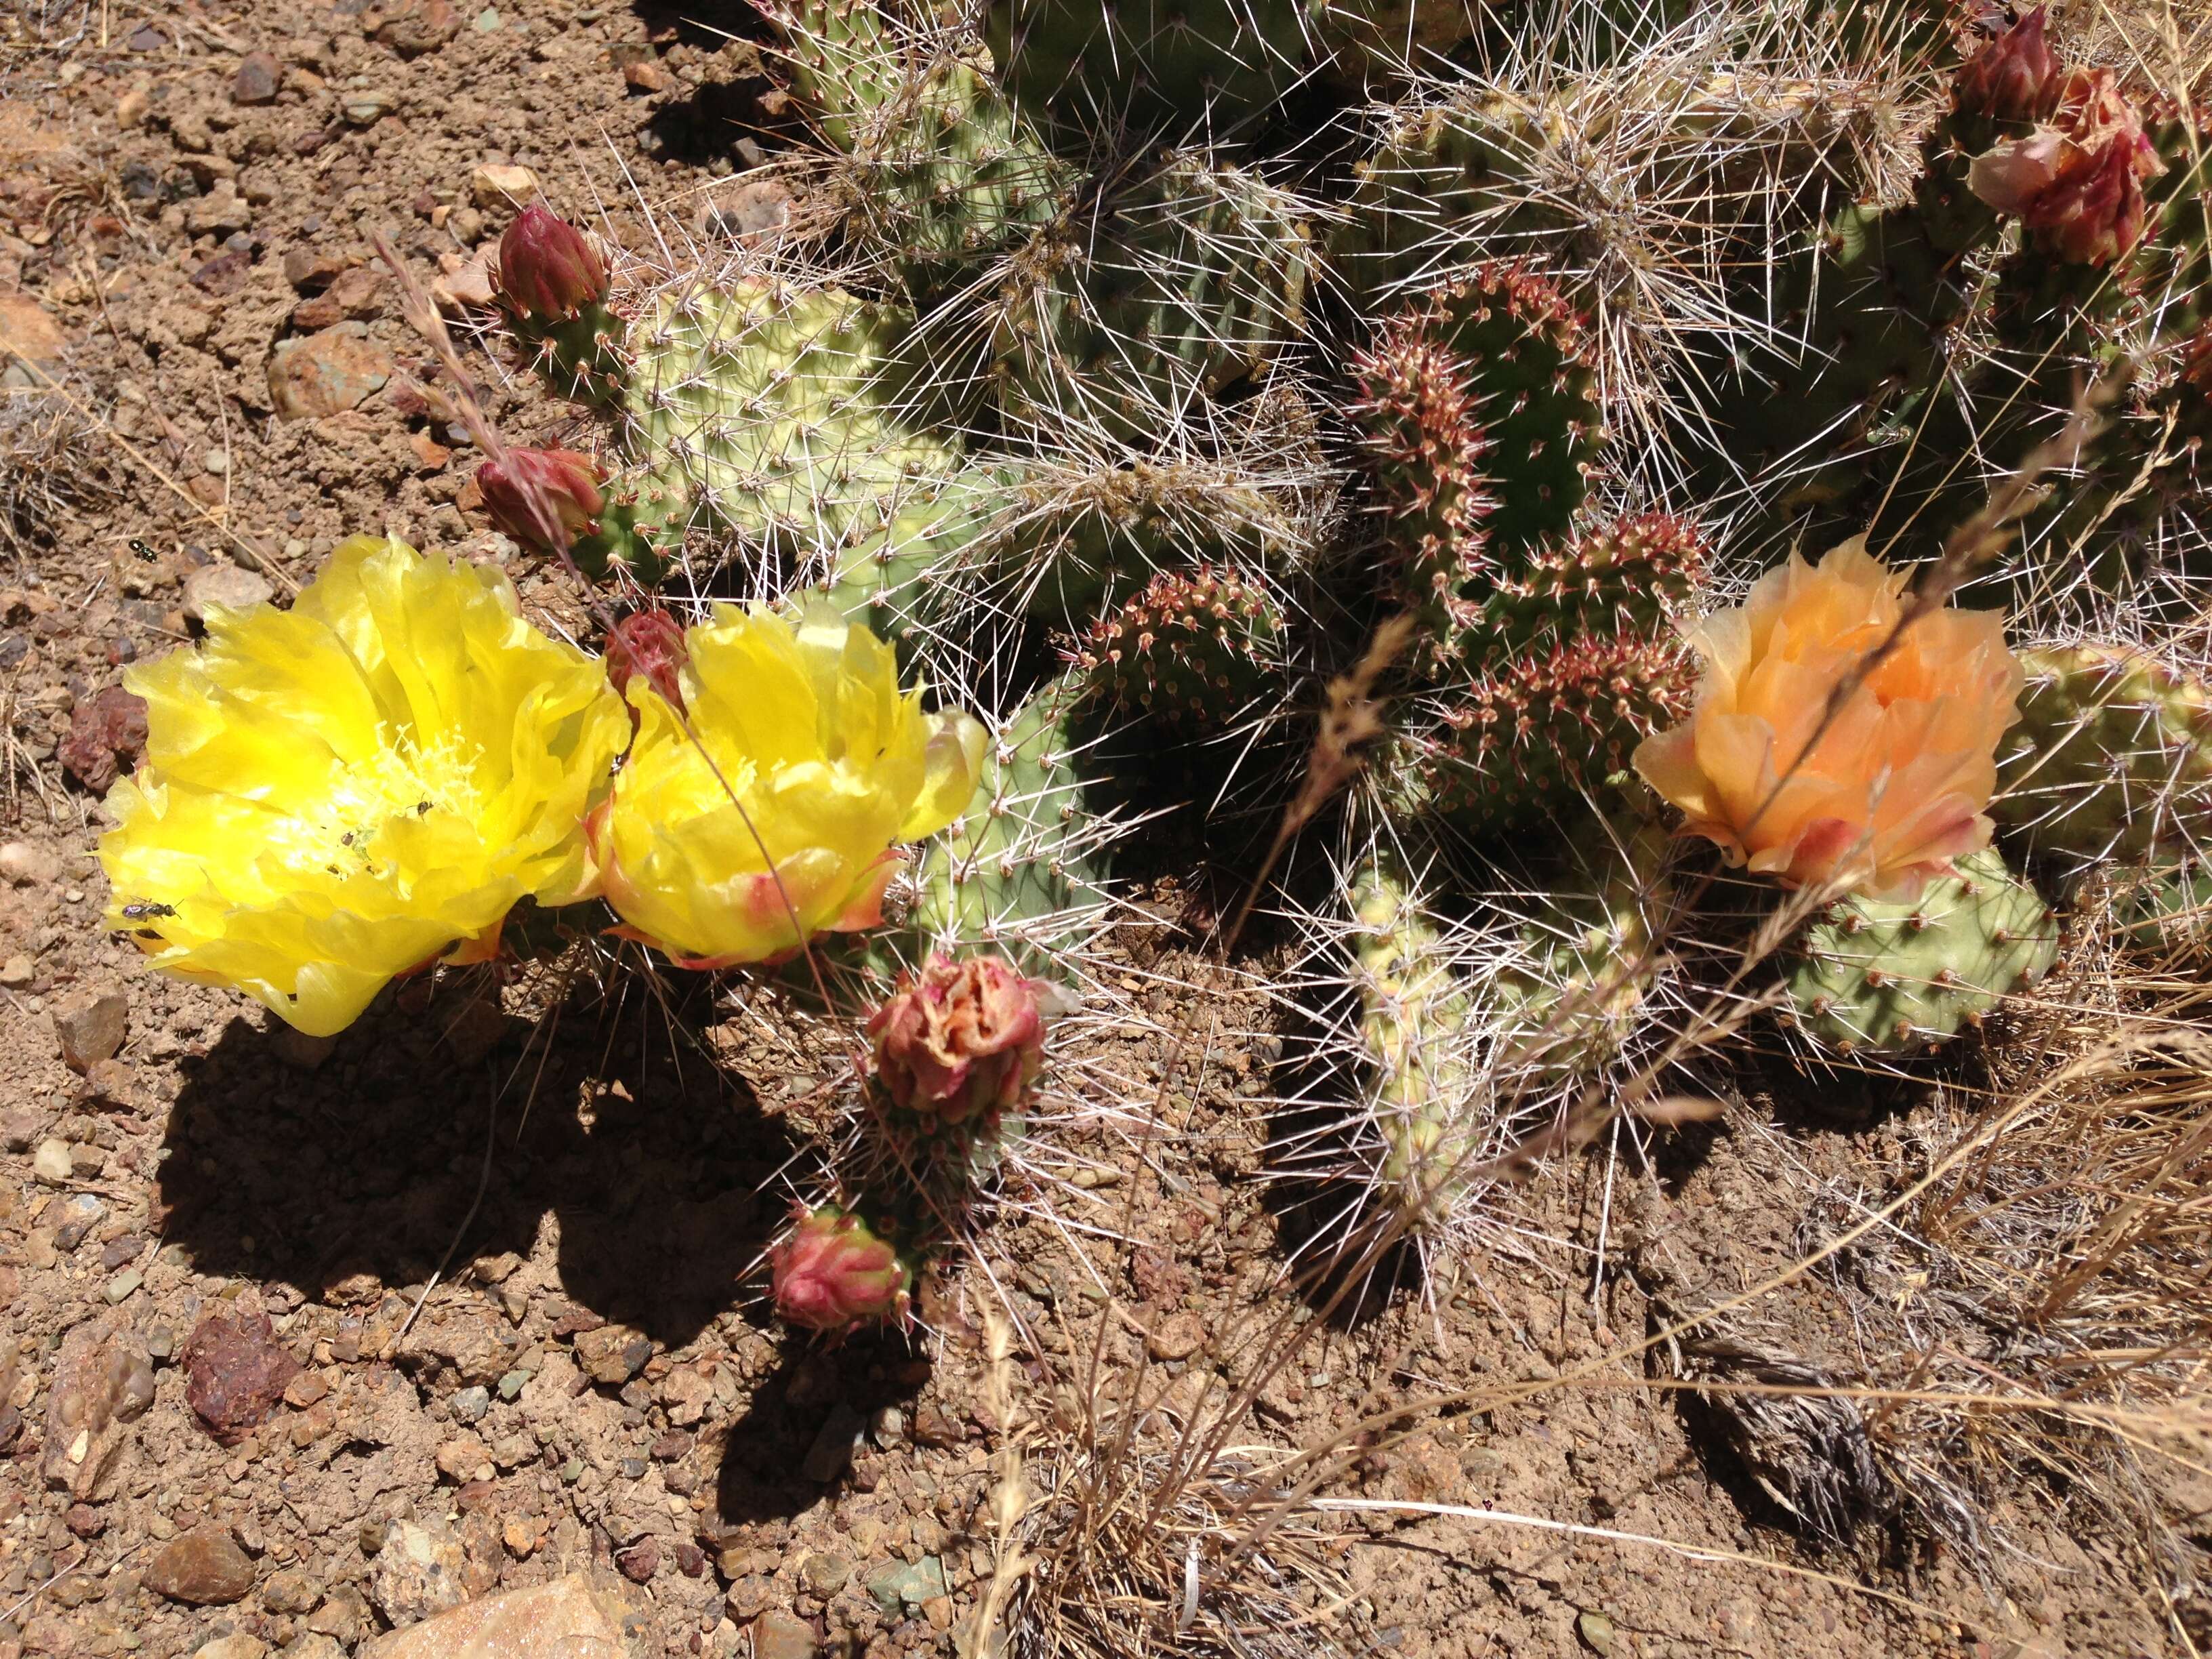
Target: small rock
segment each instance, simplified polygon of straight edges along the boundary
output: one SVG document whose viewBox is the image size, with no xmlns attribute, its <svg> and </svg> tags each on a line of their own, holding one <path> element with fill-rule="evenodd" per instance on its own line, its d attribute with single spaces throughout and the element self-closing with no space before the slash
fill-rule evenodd
<svg viewBox="0 0 2212 1659">
<path fill-rule="evenodd" d="M 460 1390 L 454 1395 L 449 1405 L 449 1409 L 455 1421 L 467 1425 L 474 1425 L 483 1420 L 489 1410 L 489 1392 L 483 1386 L 473 1386 Z"/>
<path fill-rule="evenodd" d="M 0 847 L 0 877 L 17 886 L 43 886 L 60 879 L 62 866 L 58 854 L 49 849 L 27 842 L 15 840 Z"/>
<path fill-rule="evenodd" d="M 917 1563 L 891 1562 L 870 1577 L 866 1587 L 868 1594 L 888 1619 L 899 1617 L 904 1607 L 920 1607 L 924 1602 L 949 1594 L 941 1559 L 933 1556 L 926 1556 Z"/>
<path fill-rule="evenodd" d="M 1206 1328 L 1200 1315 L 1185 1312 L 1171 1315 L 1162 1320 L 1146 1338 L 1146 1351 L 1155 1361 L 1185 1360 L 1202 1348 L 1206 1340 Z"/>
<path fill-rule="evenodd" d="M 135 1269 L 126 1269 L 109 1280 L 103 1291 L 104 1297 L 111 1306 L 121 1305 L 143 1285 L 143 1276 Z"/>
<path fill-rule="evenodd" d="M 571 1656 L 610 1659 L 643 1651 L 636 1642 L 644 1627 L 643 1613 L 615 1582 L 599 1576 L 579 1573 L 544 1584 L 483 1598 L 371 1641 L 359 1650 L 356 1659 L 463 1659 L 463 1656 L 499 1656 L 499 1659 L 571 1659 Z"/>
<path fill-rule="evenodd" d="M 806 1557 L 800 1565 L 800 1575 L 809 1591 L 826 1601 L 842 1589 L 851 1576 L 851 1564 L 842 1557 L 827 1553 L 816 1553 Z"/>
<path fill-rule="evenodd" d="M 301 1368 L 278 1342 L 267 1314 L 233 1318 L 214 1314 L 202 1320 L 188 1339 L 181 1357 L 188 1372 L 187 1401 L 212 1436 L 222 1445 L 236 1445 L 270 1414 Z"/>
<path fill-rule="evenodd" d="M 65 1200 L 58 1206 L 61 1219 L 56 1229 L 54 1241 L 58 1249 L 65 1251 L 74 1251 L 90 1231 L 106 1218 L 106 1206 L 99 1196 L 90 1194 L 76 1194 Z"/>
<path fill-rule="evenodd" d="M 701 234 L 738 240 L 759 239 L 787 224 L 795 203 L 787 185 L 775 179 L 748 179 L 713 186 L 695 210 L 695 225 Z"/>
<path fill-rule="evenodd" d="M 402 3 L 385 12 L 386 21 L 377 30 L 375 39 L 405 56 L 416 56 L 441 48 L 459 33 L 461 25 L 459 14 L 448 0 L 402 0 Z"/>
<path fill-rule="evenodd" d="M 819 1648 L 812 1627 L 807 1621 L 781 1609 L 772 1608 L 762 1613 L 752 1624 L 752 1659 L 812 1659 Z"/>
<path fill-rule="evenodd" d="M 507 1551 L 518 1559 L 526 1559 L 536 1550 L 542 1541 L 542 1535 L 535 1526 L 526 1521 L 517 1519 L 507 1522 L 502 1529 L 502 1541 Z"/>
<path fill-rule="evenodd" d="M 148 737 L 146 702 L 118 684 L 108 686 L 76 708 L 67 732 L 56 751 L 65 770 L 88 790 L 104 793 L 125 769 L 134 766 L 143 753 Z"/>
<path fill-rule="evenodd" d="M 262 1606 L 273 1613 L 297 1615 L 311 1612 L 321 1601 L 320 1590 L 304 1571 L 286 1568 L 271 1574 L 262 1587 Z"/>
<path fill-rule="evenodd" d="M 397 106 L 397 99 L 388 91 L 372 88 L 356 93 L 344 99 L 340 106 L 340 112 L 346 123 L 358 128 L 370 127 Z"/>
<path fill-rule="evenodd" d="M 112 989 L 73 997 L 55 1010 L 53 1020 L 63 1060 L 74 1070 L 83 1074 L 97 1063 L 111 1059 L 121 1048 L 128 1032 L 129 1000 L 122 990 Z"/>
<path fill-rule="evenodd" d="M 481 1441 L 473 1435 L 465 1435 L 439 1444 L 434 1455 L 434 1462 L 442 1475 L 457 1482 L 475 1479 L 489 1469 L 490 1462 L 489 1452 Z"/>
<path fill-rule="evenodd" d="M 303 337 L 279 342 L 268 366 L 268 381 L 274 412 L 284 418 L 320 419 L 354 408 L 386 385 L 392 370 L 390 357 L 367 341 L 362 324 L 343 323 Z"/>
<path fill-rule="evenodd" d="M 328 249 L 299 247 L 286 252 L 281 265 L 286 280 L 296 290 L 305 294 L 319 293 L 352 263 L 346 256 Z"/>
<path fill-rule="evenodd" d="M 394 1519 L 386 1522 L 368 1585 L 370 1599 L 394 1628 L 412 1625 L 459 1606 L 465 1598 L 465 1556 L 461 1542 L 441 1521 L 434 1529 L 412 1522 Z"/>
<path fill-rule="evenodd" d="M 302 331 L 313 331 L 331 327 L 349 319 L 367 319 L 374 316 L 380 307 L 383 281 L 381 275 L 368 266 L 353 266 L 340 273 L 323 293 L 301 301 L 294 309 L 290 319 L 292 326 Z"/>
<path fill-rule="evenodd" d="M 29 986 L 35 979 L 35 967 L 28 957 L 18 954 L 9 957 L 0 964 L 0 987 L 13 989 L 19 989 Z"/>
<path fill-rule="evenodd" d="M 100 1510 L 90 1505 L 80 1503 L 72 1504 L 64 1514 L 64 1524 L 72 1534 L 80 1538 L 96 1537 L 106 1529 L 106 1518 Z"/>
<path fill-rule="evenodd" d="M 808 1480 L 825 1483 L 836 1480 L 849 1462 L 866 1429 L 866 1419 L 842 1400 L 833 1406 L 803 1461 L 800 1473 Z"/>
<path fill-rule="evenodd" d="M 320 1632 L 311 1632 L 297 1638 L 282 1650 L 282 1659 L 346 1659 L 345 1649 L 332 1637 Z"/>
<path fill-rule="evenodd" d="M 211 609 L 238 611 L 270 600 L 274 595 L 274 586 L 262 574 L 219 559 L 193 571 L 184 585 L 182 611 L 188 620 L 204 623 Z"/>
<path fill-rule="evenodd" d="M 68 1143 L 57 1138 L 49 1137 L 39 1143 L 33 1162 L 33 1171 L 40 1180 L 55 1186 L 66 1186 L 71 1178 L 73 1168 Z"/>
<path fill-rule="evenodd" d="M 469 309 L 483 309 L 493 307 L 496 299 L 492 273 L 495 248 L 489 244 L 475 250 L 469 258 L 432 280 L 431 291 L 434 302 L 446 313 L 458 313 Z"/>
<path fill-rule="evenodd" d="M 622 69 L 626 85 L 631 89 L 651 94 L 665 91 L 672 83 L 672 78 L 665 66 L 656 58 L 643 58 L 626 63 Z"/>
<path fill-rule="evenodd" d="M 532 169 L 523 166 L 489 164 L 477 167 L 471 174 L 471 196 L 479 208 L 487 211 L 517 210 L 541 193 L 540 179 Z"/>
<path fill-rule="evenodd" d="M 13 354 L 44 369 L 58 364 L 68 346 L 68 337 L 58 322 L 30 296 L 12 289 L 0 289 L 0 358 Z"/>
<path fill-rule="evenodd" d="M 136 1103 L 137 1097 L 135 1072 L 127 1062 L 114 1058 L 96 1060 L 85 1069 L 82 1098 L 119 1107 L 131 1107 Z"/>
<path fill-rule="evenodd" d="M 168 1599 L 193 1605 L 217 1605 L 238 1601 L 251 1591 L 254 1579 L 253 1565 L 223 1527 L 206 1523 L 179 1535 L 162 1547 L 149 1562 L 143 1575 L 143 1584 Z"/>
<path fill-rule="evenodd" d="M 659 1547 L 654 1540 L 647 1538 L 617 1553 L 614 1559 L 617 1567 L 630 1582 L 641 1584 L 647 1583 L 658 1571 L 660 1564 Z"/>
<path fill-rule="evenodd" d="M 274 55 L 264 51 L 255 51 L 243 58 L 233 81 L 232 97 L 235 104 L 251 106 L 270 104 L 276 99 L 281 82 L 281 67 Z"/>
<path fill-rule="evenodd" d="M 96 1502 L 105 1494 L 131 1436 L 131 1426 L 153 1402 L 153 1364 L 137 1339 L 100 1321 L 87 1321 L 62 1339 L 62 1348 L 53 1362 L 53 1386 L 46 1397 L 46 1441 L 40 1455 L 48 1486 L 61 1486 L 79 1502 Z"/>
<path fill-rule="evenodd" d="M 195 1650 L 194 1659 L 264 1659 L 271 1650 L 260 1638 L 246 1632 L 235 1632 L 215 1639 Z"/>
<path fill-rule="evenodd" d="M 1613 1621 L 1603 1613 L 1585 1609 L 1578 1613 L 1577 1623 L 1577 1632 L 1584 1643 L 1602 1659 L 1616 1652 L 1618 1645 Z"/>
<path fill-rule="evenodd" d="M 329 1394 L 331 1386 L 320 1373 L 304 1370 L 286 1386 L 283 1397 L 286 1403 L 299 1410 L 309 1409 Z"/>
<path fill-rule="evenodd" d="M 365 1596 L 351 1584 L 341 1584 L 331 1591 L 322 1605 L 307 1620 L 309 1631 L 331 1637 L 343 1647 L 351 1648 L 371 1626 L 372 1616 Z"/>
<path fill-rule="evenodd" d="M 635 1376 L 652 1357 L 651 1340 L 624 1327 L 607 1324 L 578 1334 L 574 1345 L 576 1354 L 586 1374 L 598 1382 L 617 1386 Z"/>
<path fill-rule="evenodd" d="M 878 1445 L 885 1449 L 895 1448 L 903 1440 L 905 1431 L 905 1415 L 895 1407 L 884 1407 L 875 1413 L 872 1425 L 872 1434 Z"/>
<path fill-rule="evenodd" d="M 50 1114 L 17 1107 L 0 1113 L 0 1150 L 18 1153 L 27 1152 L 36 1145 L 49 1119 Z"/>
</svg>

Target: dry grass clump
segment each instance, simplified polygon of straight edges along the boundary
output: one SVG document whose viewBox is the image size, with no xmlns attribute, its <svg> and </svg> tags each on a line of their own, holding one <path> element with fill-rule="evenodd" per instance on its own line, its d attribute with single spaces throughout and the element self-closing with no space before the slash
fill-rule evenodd
<svg viewBox="0 0 2212 1659">
<path fill-rule="evenodd" d="M 0 379 L 0 545 L 21 556 L 30 545 L 48 540 L 59 517 L 67 510 L 96 505 L 111 493 L 105 450 L 83 386 L 70 396 L 27 374 Z"/>
</svg>

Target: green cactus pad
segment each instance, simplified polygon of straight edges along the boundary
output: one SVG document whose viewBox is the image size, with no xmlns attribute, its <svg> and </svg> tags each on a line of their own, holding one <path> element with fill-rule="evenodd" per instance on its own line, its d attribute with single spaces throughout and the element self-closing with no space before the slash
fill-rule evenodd
<svg viewBox="0 0 2212 1659">
<path fill-rule="evenodd" d="M 1086 149 L 1098 131 L 1122 120 L 1147 131 L 1182 134 L 1196 126 L 1225 127 L 1273 102 L 1301 76 L 1309 54 L 1300 0 L 1143 0 L 1106 7 L 1084 0 L 992 0 L 987 38 L 1019 111 Z"/>
<path fill-rule="evenodd" d="M 1071 749 L 1069 724 L 1086 688 L 1080 674 L 1069 674 L 1046 685 L 994 737 L 976 796 L 960 821 L 927 846 L 914 878 L 915 898 L 908 925 L 928 944 L 988 944 L 1031 973 L 1048 970 L 1056 955 L 1079 944 L 1101 919 L 1106 870 L 1101 848 L 1110 832 L 1084 809 L 1082 784 Z"/>
<path fill-rule="evenodd" d="M 1033 241 L 1010 259 L 989 310 L 994 378 L 1003 413 L 1020 428 L 1048 430 L 1063 422 L 1091 423 L 1115 435 L 1152 437 L 1164 423 L 1261 370 L 1302 334 L 1314 252 L 1298 201 L 1249 171 L 1187 152 L 1172 152 L 1077 219 Z"/>
<path fill-rule="evenodd" d="M 1471 984 L 1457 971 L 1397 857 L 1380 849 L 1357 871 L 1351 896 L 1358 928 L 1354 948 L 1362 1009 L 1361 1037 L 1366 1058 L 1378 1076 L 1372 1111 L 1384 1150 L 1380 1175 L 1420 1218 L 1441 1218 L 1456 1193 L 1452 1174 L 1468 1154 L 1465 1127 L 1482 1075 Z"/>
<path fill-rule="evenodd" d="M 1492 637 L 1510 648 L 1589 634 L 1634 634 L 1659 638 L 1677 621 L 1712 563 L 1712 549 L 1697 526 L 1676 515 L 1654 513 L 1634 515 L 1583 530 L 1567 541 L 1535 549 L 1510 572 L 1502 574 L 1483 603 L 1483 620 Z"/>
<path fill-rule="evenodd" d="M 2084 643 L 2070 647 L 2028 648 L 2018 653 L 2028 675 L 2021 698 L 2021 719 L 2000 744 L 2000 792 L 1990 813 L 2035 847 L 2081 860 L 2112 858 L 2139 860 L 2160 851 L 2200 847 L 2212 836 L 2212 687 L 2136 650 Z"/>
<path fill-rule="evenodd" d="M 1885 901 L 1860 897 L 1838 902 L 1808 930 L 1787 979 L 1788 1013 L 1798 1028 L 1825 1045 L 1846 1051 L 1902 1054 L 1946 1040 L 1997 1007 L 2005 997 L 2035 981 L 2056 960 L 2059 944 L 2057 923 L 2033 890 L 2011 878 L 1994 849 L 1958 860 L 1959 876 L 1932 880 L 1916 901 Z"/>
</svg>

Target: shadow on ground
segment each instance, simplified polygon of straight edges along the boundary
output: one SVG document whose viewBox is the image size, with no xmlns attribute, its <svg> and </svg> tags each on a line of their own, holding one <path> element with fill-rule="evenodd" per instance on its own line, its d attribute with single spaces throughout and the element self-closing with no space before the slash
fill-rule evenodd
<svg viewBox="0 0 2212 1659">
<path fill-rule="evenodd" d="M 771 1182 L 793 1144 L 741 1083 L 714 1068 L 688 1039 L 706 1000 L 666 1012 L 634 998 L 626 1008 L 572 1001 L 544 1041 L 525 1023 L 470 1006 L 477 988 L 462 980 L 441 984 L 417 1012 L 380 1003 L 311 1071 L 279 1060 L 277 1040 L 240 1018 L 206 1055 L 187 1061 L 157 1183 L 166 1242 L 185 1244 L 200 1271 L 288 1284 L 309 1298 L 364 1271 L 389 1286 L 422 1283 L 459 1236 L 447 1275 L 505 1250 L 527 1256 L 548 1212 L 558 1224 L 561 1287 L 576 1305 L 673 1346 L 692 1340 L 746 1293 L 741 1280 L 782 1219 Z M 481 1179 L 484 1195 L 465 1228 Z"/>
</svg>

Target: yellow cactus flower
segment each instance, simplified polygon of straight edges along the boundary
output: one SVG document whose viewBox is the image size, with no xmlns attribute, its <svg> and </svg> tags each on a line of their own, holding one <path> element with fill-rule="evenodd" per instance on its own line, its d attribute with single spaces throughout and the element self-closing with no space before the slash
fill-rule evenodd
<svg viewBox="0 0 2212 1659">
<path fill-rule="evenodd" d="M 709 622 L 690 628 L 672 682 L 691 726 L 660 689 L 671 677 L 636 674 L 626 691 L 640 722 L 629 757 L 590 830 L 602 890 L 633 938 L 662 950 L 681 966 L 708 968 L 781 959 L 816 933 L 876 926 L 884 890 L 902 857 L 894 846 L 935 833 L 964 811 L 979 778 L 985 734 L 974 719 L 954 709 L 925 716 L 919 691 L 902 695 L 892 650 L 820 602 L 797 617 L 719 605 Z"/>
<path fill-rule="evenodd" d="M 555 903 L 577 896 L 586 883 L 583 822 L 629 732 L 624 712 L 597 660 L 524 621 L 512 585 L 496 570 L 422 556 L 399 542 L 362 536 L 343 543 L 287 612 L 266 605 L 210 613 L 207 641 L 131 672 L 125 683 L 149 704 L 147 763 L 106 798 L 118 827 L 102 837 L 100 854 L 113 889 L 107 924 L 134 937 L 163 971 L 251 994 L 302 1032 L 329 1036 L 350 1024 L 390 978 L 435 958 L 481 960 L 511 906 L 526 895 Z"/>
</svg>

